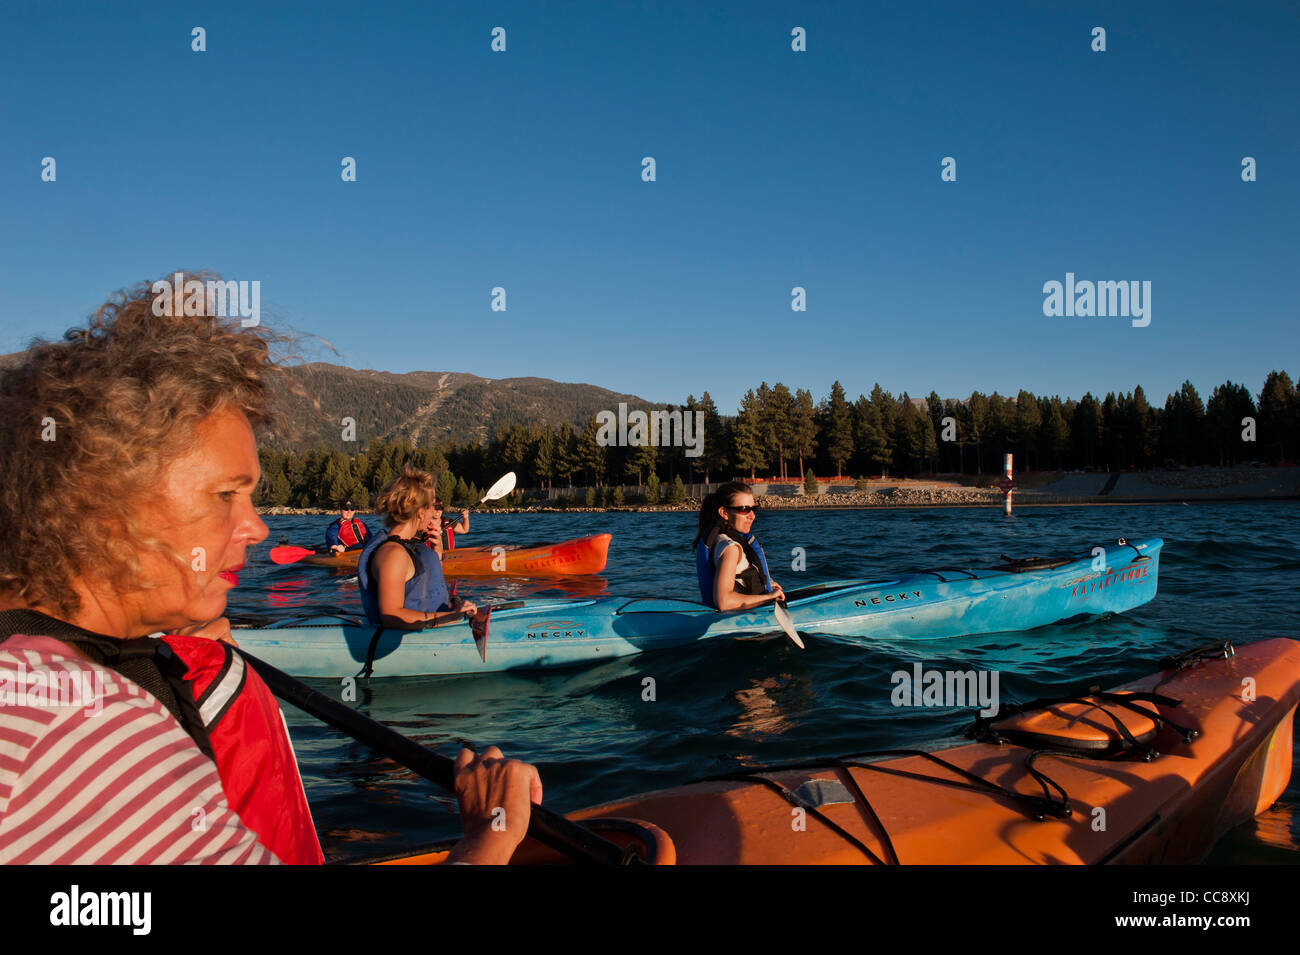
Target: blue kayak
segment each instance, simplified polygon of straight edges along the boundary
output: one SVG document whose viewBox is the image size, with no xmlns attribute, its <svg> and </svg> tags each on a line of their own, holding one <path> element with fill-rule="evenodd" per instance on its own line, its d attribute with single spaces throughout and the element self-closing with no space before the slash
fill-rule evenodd
<svg viewBox="0 0 1300 955">
<path fill-rule="evenodd" d="M 357 675 L 371 653 L 374 677 L 452 675 L 578 665 L 691 644 L 703 640 L 780 634 L 773 607 L 720 613 L 698 602 L 659 598 L 607 597 L 518 601 L 493 611 L 484 661 L 467 624 L 459 623 L 422 631 L 380 630 L 362 621 L 321 618 L 285 622 L 268 628 L 234 628 L 238 645 L 275 666 L 299 677 L 338 678 Z M 886 580 L 838 580 L 787 592 L 787 605 L 796 629 L 804 632 L 886 639 L 934 639 L 1027 629 L 1107 613 L 1123 612 L 1150 601 L 1156 595 L 1161 538 L 1133 541 L 1066 557 L 1010 560 L 990 569 L 940 568 L 911 572 Z"/>
</svg>

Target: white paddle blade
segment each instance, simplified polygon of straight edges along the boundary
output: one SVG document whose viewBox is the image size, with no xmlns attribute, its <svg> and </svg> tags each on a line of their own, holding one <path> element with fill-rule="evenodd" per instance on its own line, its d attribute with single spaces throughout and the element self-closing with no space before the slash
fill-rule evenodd
<svg viewBox="0 0 1300 955">
<path fill-rule="evenodd" d="M 801 649 L 805 649 L 805 645 L 794 626 L 793 621 L 787 609 L 783 603 L 777 601 L 774 605 L 776 618 L 782 629 L 794 644 Z"/>
<path fill-rule="evenodd" d="M 479 503 L 500 499 L 511 493 L 515 489 L 517 478 L 513 471 L 508 473 L 498 480 L 483 496 Z"/>
</svg>

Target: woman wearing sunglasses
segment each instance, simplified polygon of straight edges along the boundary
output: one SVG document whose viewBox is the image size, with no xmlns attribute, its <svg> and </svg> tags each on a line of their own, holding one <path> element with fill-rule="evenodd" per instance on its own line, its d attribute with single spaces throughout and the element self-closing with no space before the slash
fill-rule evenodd
<svg viewBox="0 0 1300 955">
<path fill-rule="evenodd" d="M 782 588 L 771 579 L 763 550 L 751 530 L 758 512 L 751 488 L 742 482 L 732 480 L 704 498 L 699 515 L 698 532 L 694 542 L 698 578 L 702 600 L 719 611 L 751 609 L 783 599 Z"/>
</svg>

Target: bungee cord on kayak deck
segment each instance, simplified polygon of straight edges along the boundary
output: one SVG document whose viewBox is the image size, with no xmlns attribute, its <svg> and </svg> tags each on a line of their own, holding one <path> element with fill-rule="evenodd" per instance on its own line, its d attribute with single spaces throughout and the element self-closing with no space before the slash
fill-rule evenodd
<svg viewBox="0 0 1300 955">
<path fill-rule="evenodd" d="M 1022 769 L 1042 788 L 1042 797 L 1011 790 L 924 750 L 894 749 L 865 751 L 813 762 L 788 763 L 748 769 L 742 772 L 707 777 L 700 782 L 737 781 L 759 784 L 777 793 L 794 807 L 804 810 L 866 855 L 875 864 L 889 864 L 856 836 L 822 812 L 818 804 L 794 791 L 769 776 L 788 772 L 834 771 L 852 791 L 852 801 L 874 829 L 893 865 L 902 864 L 887 828 L 851 769 L 859 769 L 1009 800 L 1037 822 L 1050 818 L 1067 819 L 1075 812 L 1067 790 L 1034 765 L 1042 757 L 1113 762 L 1133 755 L 1147 763 L 1161 754 L 1145 744 L 1165 725 L 1175 730 L 1187 744 L 1199 735 L 1198 731 L 1179 724 L 1133 701 L 1149 702 L 1170 708 L 1180 706 L 1182 701 L 1155 693 L 1133 692 L 1122 694 L 1092 690 L 1087 696 L 1074 694 L 1001 706 L 995 715 L 987 718 L 978 713 L 965 734 L 982 743 L 1019 746 L 1027 750 Z M 1104 714 L 1113 722 L 1117 737 L 1098 747 L 1088 741 L 1062 736 L 1051 737 L 1060 748 L 1032 748 L 1016 739 L 1047 739 L 1046 735 L 996 729 L 997 724 L 1013 717 L 1075 703 Z M 948 779 L 861 760 L 891 759 L 913 757 L 931 762 L 963 779 Z M 1152 721 L 1154 728 L 1135 737 L 1122 720 L 1100 703 L 1122 706 Z M 1223 650 L 1222 646 L 1188 651 L 1180 670 L 1205 657 L 1205 650 Z"/>
<path fill-rule="evenodd" d="M 1215 643 L 1211 643 L 1192 648 L 1177 655 L 1164 658 L 1160 665 L 1162 670 L 1180 671 L 1194 665 L 1202 660 L 1222 658 L 1228 659 L 1236 655 L 1235 647 L 1231 641 L 1225 640 Z"/>
<path fill-rule="evenodd" d="M 1181 733 L 1185 742 L 1189 742 L 1199 734 L 1196 730 L 1182 726 L 1154 711 L 1137 705 L 1135 701 L 1150 702 L 1169 707 L 1180 706 L 1181 701 L 1153 693 L 1131 693 L 1123 695 L 1098 691 L 1095 687 L 1085 692 L 1035 700 L 1025 704 L 1002 704 L 994 715 L 986 717 L 979 713 L 966 735 L 978 741 L 999 744 L 1007 742 L 1019 745 L 1045 738 L 1045 734 L 1013 729 L 997 729 L 997 725 L 1012 717 L 1067 704 L 1083 705 L 1099 711 L 1110 719 L 1121 739 L 1109 741 L 1050 737 L 1068 751 L 1080 754 L 1118 754 L 1136 751 L 1149 760 L 1160 754 L 1145 745 L 1166 724 Z M 1129 709 L 1151 720 L 1153 728 L 1136 737 L 1118 716 L 1095 701 L 1102 701 Z"/>
</svg>

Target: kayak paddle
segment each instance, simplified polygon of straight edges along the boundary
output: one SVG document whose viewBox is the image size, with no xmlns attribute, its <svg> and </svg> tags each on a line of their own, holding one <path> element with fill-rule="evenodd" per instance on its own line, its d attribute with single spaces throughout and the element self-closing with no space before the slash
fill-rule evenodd
<svg viewBox="0 0 1300 955">
<path fill-rule="evenodd" d="M 313 556 L 318 552 L 313 549 L 287 545 L 273 547 L 270 552 L 270 559 L 277 564 L 288 564 L 297 562 L 308 556 Z"/>
<path fill-rule="evenodd" d="M 800 649 L 804 649 L 805 645 L 794 626 L 793 622 L 784 601 L 774 601 L 775 616 L 781 628 L 794 644 Z"/>
<path fill-rule="evenodd" d="M 256 657 L 240 649 L 241 656 L 263 679 L 275 695 L 406 767 L 448 791 L 454 792 L 454 761 L 429 750 L 382 724 L 302 683 Z M 606 864 L 640 864 L 641 860 L 583 826 L 539 805 L 532 805 L 530 812 L 528 836 L 578 861 Z"/>
<path fill-rule="evenodd" d="M 476 507 L 484 503 L 502 498 L 510 494 L 515 489 L 517 480 L 515 472 L 511 471 L 502 477 L 484 493 L 480 500 L 470 507 Z"/>
<path fill-rule="evenodd" d="M 486 650 L 489 632 L 489 620 L 493 607 L 488 606 L 475 615 L 470 624 L 476 646 L 479 650 L 482 661 L 486 663 Z"/>
</svg>

